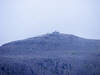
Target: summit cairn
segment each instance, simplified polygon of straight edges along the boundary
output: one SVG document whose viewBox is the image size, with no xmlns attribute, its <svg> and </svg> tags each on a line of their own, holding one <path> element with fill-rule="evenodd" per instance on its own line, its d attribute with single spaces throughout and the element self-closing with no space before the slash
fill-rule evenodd
<svg viewBox="0 0 100 75">
<path fill-rule="evenodd" d="M 57 31 L 52 32 L 53 35 L 56 35 L 61 34 Z"/>
</svg>

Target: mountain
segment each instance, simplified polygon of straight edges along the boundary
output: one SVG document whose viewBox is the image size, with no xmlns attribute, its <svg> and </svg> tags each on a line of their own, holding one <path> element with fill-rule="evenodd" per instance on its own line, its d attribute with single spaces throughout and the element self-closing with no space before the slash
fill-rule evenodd
<svg viewBox="0 0 100 75">
<path fill-rule="evenodd" d="M 29 38 L 27 39 L 10 42 L 5 44 L 0 47 L 0 75 L 100 75 L 100 40 L 88 39 L 87 39 L 73 35 L 69 34 L 65 34 L 57 32 L 52 32 L 54 33 L 45 34 L 40 36 Z"/>
<path fill-rule="evenodd" d="M 0 47 L 0 51 L 2 51 L 2 53 L 6 53 L 6 51 L 8 55 L 8 52 L 16 53 L 20 54 L 18 53 L 22 52 L 20 53 L 24 52 L 23 53 L 27 52 L 42 51 L 54 51 L 59 50 L 63 51 L 72 50 L 84 50 L 84 51 L 88 50 L 92 51 L 90 50 L 99 50 L 100 48 L 100 40 L 93 40 L 81 38 L 73 35 L 67 34 L 63 34 L 58 32 L 54 32 L 50 34 L 47 34 L 40 36 L 27 39 L 23 40 L 16 41 L 5 44 L 4 45 Z"/>
</svg>

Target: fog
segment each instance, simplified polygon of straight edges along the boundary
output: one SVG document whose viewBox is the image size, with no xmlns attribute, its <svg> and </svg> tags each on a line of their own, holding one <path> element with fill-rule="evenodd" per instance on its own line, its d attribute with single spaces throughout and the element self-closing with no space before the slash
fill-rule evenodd
<svg viewBox="0 0 100 75">
<path fill-rule="evenodd" d="M 1 45 L 8 42 L 16 40 L 24 39 L 29 37 L 33 37 L 39 35 L 47 33 L 50 33 L 56 30 L 57 31 L 62 32 L 60 33 L 72 34 L 86 38 L 95 39 L 100 39 L 100 1 L 98 0 L 0 0 L 0 45 Z"/>
</svg>

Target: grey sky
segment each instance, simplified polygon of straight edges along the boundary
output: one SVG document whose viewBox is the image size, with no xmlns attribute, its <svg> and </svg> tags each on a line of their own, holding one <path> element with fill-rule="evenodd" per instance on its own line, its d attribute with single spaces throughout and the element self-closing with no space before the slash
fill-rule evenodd
<svg viewBox="0 0 100 75">
<path fill-rule="evenodd" d="M 56 30 L 60 32 L 68 34 L 72 34 L 77 35 L 83 37 L 95 39 L 100 39 L 100 0 L 0 0 L 0 45 L 6 43 L 10 41 L 32 37 L 38 35 L 52 32 Z"/>
</svg>

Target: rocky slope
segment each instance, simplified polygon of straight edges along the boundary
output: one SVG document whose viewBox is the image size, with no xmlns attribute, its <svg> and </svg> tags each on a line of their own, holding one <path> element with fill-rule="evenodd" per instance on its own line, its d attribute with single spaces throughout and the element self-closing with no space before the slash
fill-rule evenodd
<svg viewBox="0 0 100 75">
<path fill-rule="evenodd" d="M 27 39 L 23 40 L 16 41 L 5 44 L 0 47 L 0 75 L 100 75 L 100 40 L 86 39 L 82 38 L 72 35 L 68 34 L 64 34 L 57 32 L 52 32 L 54 33 L 47 34 L 40 36 Z"/>
</svg>

